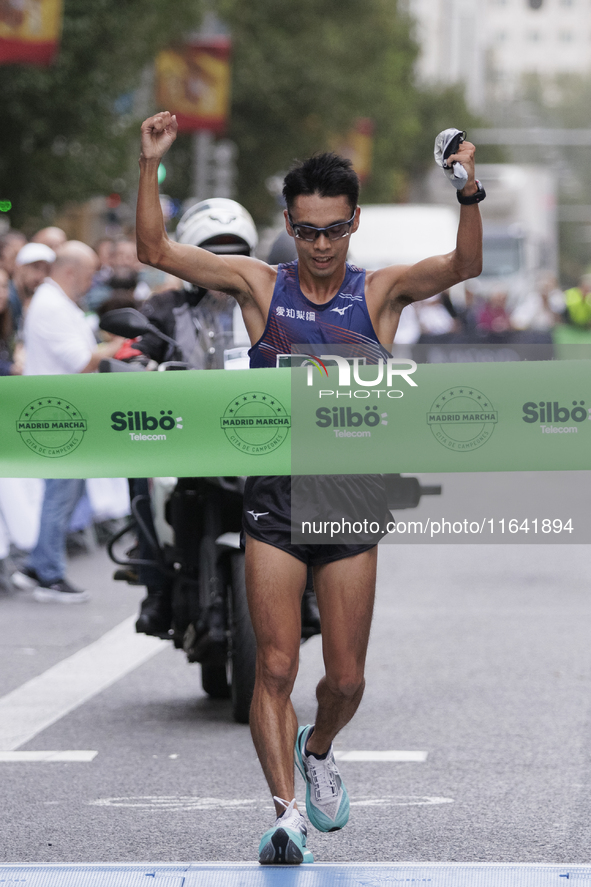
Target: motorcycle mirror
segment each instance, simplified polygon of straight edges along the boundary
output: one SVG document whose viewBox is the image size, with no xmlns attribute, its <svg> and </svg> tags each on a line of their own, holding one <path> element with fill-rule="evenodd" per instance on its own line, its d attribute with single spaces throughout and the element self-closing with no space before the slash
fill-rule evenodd
<svg viewBox="0 0 591 887">
<path fill-rule="evenodd" d="M 134 308 L 128 307 L 111 310 L 105 313 L 101 319 L 99 325 L 100 329 L 115 335 L 130 339 L 138 337 L 145 333 L 150 329 L 151 325 L 148 319 Z"/>
</svg>

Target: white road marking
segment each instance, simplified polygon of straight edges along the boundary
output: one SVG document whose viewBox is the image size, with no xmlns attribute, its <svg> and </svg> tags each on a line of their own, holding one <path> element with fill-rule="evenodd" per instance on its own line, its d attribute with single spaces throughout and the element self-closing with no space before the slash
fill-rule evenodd
<svg viewBox="0 0 591 887">
<path fill-rule="evenodd" d="M 392 796 L 388 797 L 380 798 L 351 799 L 350 806 L 368 807 L 381 806 L 387 807 L 398 806 L 429 806 L 453 803 L 454 799 L 444 797 L 430 796 Z"/>
<path fill-rule="evenodd" d="M 91 806 L 111 807 L 147 808 L 157 811 L 168 812 L 175 811 L 189 811 L 231 808 L 242 808 L 262 803 L 259 799 L 225 799 L 205 797 L 179 796 L 141 796 L 137 797 L 122 797 L 102 798 L 89 802 Z"/>
<path fill-rule="evenodd" d="M 136 617 L 131 616 L 97 640 L 0 699 L 0 751 L 13 751 L 29 741 L 39 733 L 99 693 L 167 647 L 160 639 L 135 633 L 134 624 Z"/>
<path fill-rule="evenodd" d="M 350 751 L 334 751 L 335 760 L 345 762 L 425 762 L 429 753 L 425 751 L 399 751 L 395 750 L 375 751 L 354 750 Z"/>
<path fill-rule="evenodd" d="M 222 810 L 252 808 L 254 806 L 265 809 L 274 809 L 268 798 L 233 799 L 189 796 L 138 796 L 136 797 L 117 797 L 101 798 L 88 802 L 90 806 L 125 808 L 141 808 L 151 810 L 156 813 L 208 811 L 216 809 Z M 387 796 L 379 798 L 361 797 L 352 796 L 350 806 L 365 807 L 433 806 L 453 803 L 455 799 L 435 796 Z"/>
<path fill-rule="evenodd" d="M 72 750 L 70 751 L 0 751 L 0 763 L 18 763 L 41 762 L 92 762 L 97 755 L 99 751 L 89 750 Z"/>
<path fill-rule="evenodd" d="M 260 862 L 213 861 L 203 860 L 190 863 L 157 863 L 145 861 L 130 863 L 115 862 L 89 863 L 0 863 L 0 875 L 23 874 L 21 878 L 2 877 L 3 881 L 26 881 L 29 874 L 42 874 L 46 872 L 94 874 L 117 872 L 127 873 L 149 868 L 148 877 L 177 872 L 189 876 L 194 873 L 207 872 L 213 869 L 246 870 L 261 872 Z M 396 862 L 330 862 L 309 864 L 306 871 L 339 870 L 343 869 L 356 870 L 362 869 L 395 874 L 404 869 L 410 868 L 422 871 L 434 870 L 444 872 L 448 869 L 458 873 L 476 871 L 521 872 L 542 872 L 552 876 L 567 869 L 570 878 L 591 878 L 591 869 L 585 864 L 558 865 L 554 863 L 490 862 L 422 862 L 401 860 Z M 499 887 L 508 887 L 506 879 Z M 551 884 L 556 887 L 556 882 L 552 879 Z"/>
<path fill-rule="evenodd" d="M 345 883 L 357 887 L 398 887 L 402 885 L 421 887 L 454 887 L 479 884 L 483 887 L 559 887 L 572 879 L 589 884 L 591 873 L 588 865 L 533 863 L 451 862 L 427 863 L 412 861 L 388 862 L 333 862 L 308 864 L 305 871 L 282 872 L 276 867 L 261 867 L 258 862 L 218 862 L 204 860 L 186 864 L 144 862 L 132 863 L 16 864 L 0 865 L 0 879 L 10 887 L 48 887 L 58 884 L 62 887 L 114 887 L 144 887 L 148 883 L 156 887 L 197 887 L 218 883 L 226 887 L 262 887 L 287 883 L 296 884 L 336 885 Z"/>
</svg>

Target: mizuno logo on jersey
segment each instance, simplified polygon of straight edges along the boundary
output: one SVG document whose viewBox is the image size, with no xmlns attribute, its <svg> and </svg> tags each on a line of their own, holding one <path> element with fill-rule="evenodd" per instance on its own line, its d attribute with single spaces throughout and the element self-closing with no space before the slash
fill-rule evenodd
<svg viewBox="0 0 591 887">
<path fill-rule="evenodd" d="M 252 515 L 254 520 L 257 521 L 259 517 L 264 516 L 269 514 L 269 512 L 259 513 L 258 513 L 254 511 L 247 511 L 247 515 L 248 514 Z"/>
<path fill-rule="evenodd" d="M 352 307 L 352 303 L 341 308 L 337 307 L 329 310 L 332 312 L 336 312 L 340 314 L 340 317 L 344 315 L 345 311 Z"/>
</svg>

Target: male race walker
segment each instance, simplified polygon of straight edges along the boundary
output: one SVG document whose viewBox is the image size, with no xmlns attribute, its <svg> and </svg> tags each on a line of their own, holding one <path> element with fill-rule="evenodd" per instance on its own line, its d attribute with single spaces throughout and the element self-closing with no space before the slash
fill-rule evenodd
<svg viewBox="0 0 591 887">
<path fill-rule="evenodd" d="M 332 741 L 357 710 L 364 691 L 364 668 L 374 601 L 377 553 L 376 541 L 353 545 L 291 545 L 290 478 L 248 478 L 245 494 L 246 580 L 250 612 L 257 643 L 256 681 L 250 714 L 250 725 L 255 748 L 276 805 L 277 821 L 260 840 L 259 861 L 264 864 L 295 864 L 314 861 L 306 845 L 307 828 L 295 801 L 294 760 L 306 782 L 306 809 L 310 823 L 323 832 L 341 829 L 349 818 L 349 798 L 333 758 Z M 394 266 L 368 272 L 346 264 L 350 236 L 360 225 L 359 182 L 349 161 L 334 154 L 319 154 L 293 168 L 284 181 L 286 232 L 295 239 L 298 262 L 273 267 L 252 257 L 215 255 L 200 248 L 171 241 L 166 234 L 160 206 L 157 173 L 160 160 L 176 139 L 177 121 L 168 111 L 148 118 L 142 125 L 142 146 L 137 214 L 137 243 L 139 260 L 200 286 L 232 295 L 239 304 L 252 345 L 251 366 L 274 366 L 277 353 L 290 353 L 291 344 L 355 344 L 370 355 L 382 356 L 393 342 L 403 308 L 480 274 L 482 262 L 482 229 L 478 204 L 484 193 L 474 174 L 474 146 L 465 140 L 446 163 L 460 162 L 468 174 L 466 184 L 457 194 L 461 207 L 456 247 L 450 254 L 429 258 L 411 266 Z M 306 583 L 307 565 L 311 563 L 321 619 L 325 673 L 316 690 L 318 706 L 315 724 L 299 727 L 290 698 L 298 668 L 300 637 L 300 601 Z M 370 495 L 375 508 L 386 510 L 378 487 Z"/>
</svg>

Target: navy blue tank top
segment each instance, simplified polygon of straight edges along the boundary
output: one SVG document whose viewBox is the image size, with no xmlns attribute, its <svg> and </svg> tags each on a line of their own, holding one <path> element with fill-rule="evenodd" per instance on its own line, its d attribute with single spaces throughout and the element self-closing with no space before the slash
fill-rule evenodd
<svg viewBox="0 0 591 887">
<path fill-rule="evenodd" d="M 301 291 L 298 274 L 298 260 L 279 266 L 267 323 L 262 336 L 249 350 L 250 368 L 276 367 L 278 355 L 289 355 L 292 351 L 292 345 L 305 344 L 345 344 L 353 347 L 355 355 L 366 358 L 368 363 L 376 363 L 379 358 L 391 356 L 378 340 L 369 316 L 365 296 L 365 271 L 347 263 L 345 278 L 337 294 L 327 303 L 320 305 L 308 300 Z"/>
</svg>

